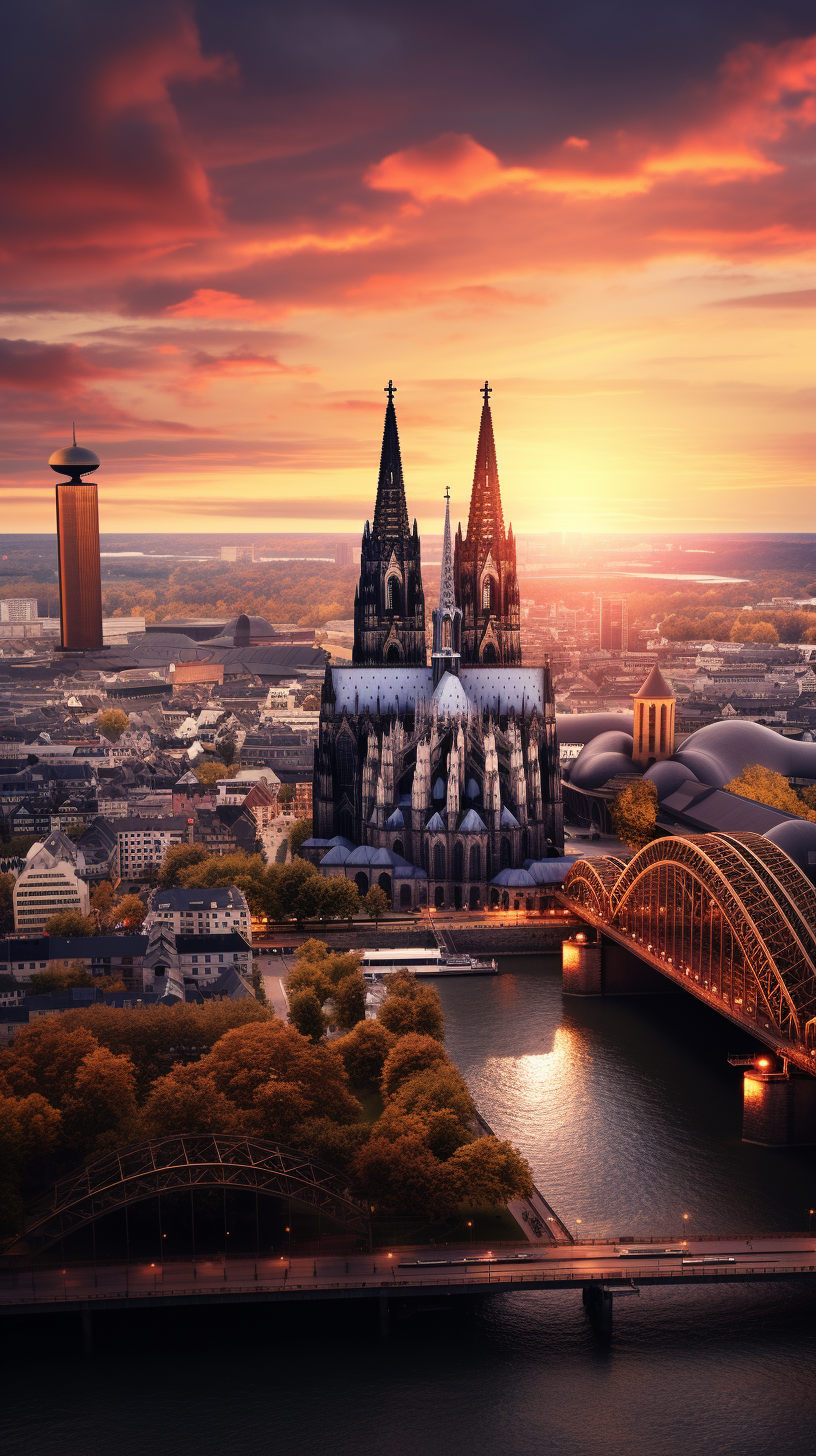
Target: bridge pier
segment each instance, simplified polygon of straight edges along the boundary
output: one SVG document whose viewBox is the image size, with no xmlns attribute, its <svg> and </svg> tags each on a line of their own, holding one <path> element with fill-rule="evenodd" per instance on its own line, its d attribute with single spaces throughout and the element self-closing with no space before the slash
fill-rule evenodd
<svg viewBox="0 0 816 1456">
<path fill-rule="evenodd" d="M 679 993 L 679 989 L 652 967 L 641 960 L 632 952 L 615 941 L 599 936 L 591 941 L 583 931 L 562 942 L 562 989 L 564 995 L 584 996 L 596 996 Z"/>
<path fill-rule="evenodd" d="M 743 1075 L 743 1141 L 770 1146 L 816 1144 L 816 1078 L 771 1070 L 752 1069 Z"/>
<path fill-rule="evenodd" d="M 603 1339 L 611 1339 L 613 1328 L 613 1301 L 611 1292 L 598 1282 L 583 1287 L 582 1294 L 583 1303 L 594 1332 Z"/>
</svg>

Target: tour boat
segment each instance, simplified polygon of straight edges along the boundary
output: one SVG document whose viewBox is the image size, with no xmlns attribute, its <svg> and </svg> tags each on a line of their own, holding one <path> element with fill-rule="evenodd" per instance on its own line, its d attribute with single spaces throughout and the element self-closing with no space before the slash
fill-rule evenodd
<svg viewBox="0 0 816 1456">
<path fill-rule="evenodd" d="M 487 961 L 465 954 L 457 954 L 435 948 L 431 949 L 407 949 L 367 950 L 363 952 L 362 971 L 366 980 L 373 981 L 379 977 L 406 970 L 417 976 L 434 976 L 484 974 L 494 974 L 499 971 L 495 958 Z"/>
</svg>

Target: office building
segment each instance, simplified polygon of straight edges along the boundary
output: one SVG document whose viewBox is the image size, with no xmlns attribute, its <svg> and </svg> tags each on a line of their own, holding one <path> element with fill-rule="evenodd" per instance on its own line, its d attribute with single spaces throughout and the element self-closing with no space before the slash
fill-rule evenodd
<svg viewBox="0 0 816 1456">
<path fill-rule="evenodd" d="M 614 652 L 628 652 L 628 606 L 626 598 L 614 597 L 601 597 L 599 601 L 599 648 Z"/>
</svg>

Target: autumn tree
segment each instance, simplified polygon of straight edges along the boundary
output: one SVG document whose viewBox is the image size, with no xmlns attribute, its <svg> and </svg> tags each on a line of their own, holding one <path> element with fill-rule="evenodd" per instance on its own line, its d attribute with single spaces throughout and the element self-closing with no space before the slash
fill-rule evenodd
<svg viewBox="0 0 816 1456">
<path fill-rule="evenodd" d="M 404 1112 L 426 1118 L 435 1112 L 446 1109 L 454 1112 L 463 1124 L 475 1115 L 475 1110 L 472 1099 L 463 1078 L 456 1068 L 448 1062 L 414 1074 L 399 1086 L 390 1101 Z"/>
<path fill-rule="evenodd" d="M 361 1021 L 345 1036 L 334 1042 L 334 1049 L 341 1056 L 351 1087 L 372 1091 L 379 1088 L 384 1064 L 397 1038 L 378 1020 Z"/>
<path fill-rule="evenodd" d="M 402 1036 L 392 1048 L 383 1067 L 381 1087 L 385 1098 L 393 1096 L 402 1084 L 417 1073 L 448 1063 L 448 1059 L 443 1047 L 438 1040 L 433 1037 L 412 1032 Z"/>
<path fill-rule="evenodd" d="M 74 910 L 64 910 L 56 913 L 47 919 L 44 930 L 47 935 L 66 938 L 95 936 L 97 929 L 96 919 Z"/>
<path fill-rule="evenodd" d="M 411 1032 L 432 1037 L 441 1042 L 444 1040 L 444 1018 L 438 992 L 432 987 L 420 984 L 409 972 L 401 972 L 389 977 L 387 993 L 379 1012 L 379 1020 L 389 1030 L 399 1037 Z"/>
<path fill-rule="evenodd" d="M 194 766 L 193 771 L 197 779 L 207 788 L 212 788 L 219 780 L 235 778 L 239 770 L 238 764 L 211 760 L 204 762 L 199 762 Z"/>
<path fill-rule="evenodd" d="M 339 877 L 334 877 L 323 880 L 323 894 L 321 904 L 321 913 L 329 919 L 353 917 L 359 913 L 360 899 L 356 885 L 352 881 Z"/>
<path fill-rule="evenodd" d="M 10 1234 L 18 1227 L 23 1205 L 21 1188 L 23 1180 L 53 1151 L 60 1137 L 62 1120 L 60 1112 L 38 1093 L 31 1093 L 21 1097 L 0 1095 L 0 1235 Z"/>
<path fill-rule="evenodd" d="M 530 1198 L 533 1193 L 533 1179 L 528 1163 L 510 1143 L 488 1136 L 478 1138 L 456 1149 L 451 1156 L 448 1164 L 459 1200 L 476 1205 L 503 1206 L 512 1198 Z"/>
<path fill-rule="evenodd" d="M 318 1041 L 323 1037 L 327 1024 L 327 1020 L 322 1009 L 322 1001 L 313 989 L 305 988 L 291 993 L 288 999 L 288 1012 L 291 1023 L 303 1036 L 313 1041 Z"/>
<path fill-rule="evenodd" d="M 108 708 L 101 711 L 97 716 L 96 723 L 97 731 L 110 742 L 115 744 L 121 736 L 129 727 L 128 715 L 118 708 Z"/>
<path fill-rule="evenodd" d="M 289 841 L 292 857 L 299 857 L 303 845 L 306 840 L 312 837 L 313 831 L 313 821 L 311 817 L 304 817 L 295 821 L 289 831 Z"/>
<path fill-rule="evenodd" d="M 76 1071 L 73 1086 L 64 1098 L 62 1105 L 64 1135 L 68 1144 L 82 1154 L 102 1151 L 131 1141 L 136 1112 L 136 1084 L 135 1071 L 130 1056 L 112 1054 L 107 1048 L 100 1046 L 85 1056 Z"/>
<path fill-rule="evenodd" d="M 372 885 L 363 898 L 363 905 L 369 917 L 377 924 L 390 908 L 390 902 L 389 898 L 379 885 Z"/>
<path fill-rule="evenodd" d="M 366 996 L 366 983 L 360 971 L 343 978 L 332 992 L 334 1011 L 333 1020 L 341 1030 L 348 1031 L 365 1018 Z"/>
<path fill-rule="evenodd" d="M 658 799 L 656 786 L 648 779 L 637 779 L 622 788 L 611 801 L 609 807 L 615 833 L 635 852 L 658 836 L 657 824 Z"/>
<path fill-rule="evenodd" d="M 116 902 L 116 897 L 111 880 L 103 880 L 94 887 L 90 897 L 90 905 L 91 911 L 96 917 L 99 924 L 104 923 L 105 918 Z"/>
<path fill-rule="evenodd" d="M 57 1017 L 42 1018 L 19 1030 L 10 1045 L 0 1051 L 0 1079 L 17 1097 L 38 1093 L 55 1106 L 61 1106 L 64 1099 L 73 1089 L 77 1071 L 84 1058 L 97 1049 L 100 1044 L 91 1031 L 82 1026 L 67 1023 L 70 1012 Z"/>
<path fill-rule="evenodd" d="M 398 1137 L 392 1141 L 376 1136 L 376 1132 L 353 1158 L 351 1166 L 355 1180 L 379 1215 L 409 1214 L 435 1220 L 451 1216 L 458 1207 L 458 1189 L 448 1170 L 449 1164 L 440 1162 L 420 1139 L 410 1136 Z"/>
<path fill-rule="evenodd" d="M 70 960 L 58 960 L 51 961 L 46 970 L 35 973 L 31 978 L 32 991 L 36 994 L 43 994 L 48 992 L 73 988 L 90 988 L 96 984 L 93 977 L 87 969 L 84 961 L 78 959 Z"/>
<path fill-rule="evenodd" d="M 144 902 L 138 895 L 130 894 L 125 896 L 111 908 L 105 918 L 105 923 L 108 929 L 122 929 L 132 934 L 138 933 L 147 914 L 147 908 Z"/>
<path fill-rule="evenodd" d="M 781 774 L 754 763 L 745 767 L 741 773 L 724 786 L 727 791 L 802 818 L 816 821 L 816 810 L 808 806 L 791 787 L 787 779 Z"/>
<path fill-rule="evenodd" d="M 185 871 L 208 860 L 210 855 L 203 845 L 189 844 L 177 844 L 169 847 L 162 862 L 158 875 L 158 885 L 162 888 L 172 888 L 180 885 L 180 875 Z"/>
</svg>

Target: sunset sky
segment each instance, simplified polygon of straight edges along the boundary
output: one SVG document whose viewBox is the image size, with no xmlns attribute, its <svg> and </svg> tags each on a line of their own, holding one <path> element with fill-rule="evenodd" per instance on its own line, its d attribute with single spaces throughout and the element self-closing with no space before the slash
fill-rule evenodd
<svg viewBox="0 0 816 1456">
<path fill-rule="evenodd" d="M 167 0 L 15 0 L 6 10 L 2 112 L 1 531 L 53 529 L 52 450 L 76 437 L 98 453 L 102 530 L 356 531 L 372 509 L 387 379 L 394 378 L 410 512 L 427 531 L 440 531 L 443 489 L 450 485 L 453 518 L 466 517 L 484 378 L 490 379 L 506 520 L 524 531 L 816 530 L 813 473 L 814 135 L 816 131 L 816 44 L 812 5 L 795 0 L 685 0 L 681 6 L 516 0 L 399 5 L 230 0 L 184 5 Z"/>
</svg>

